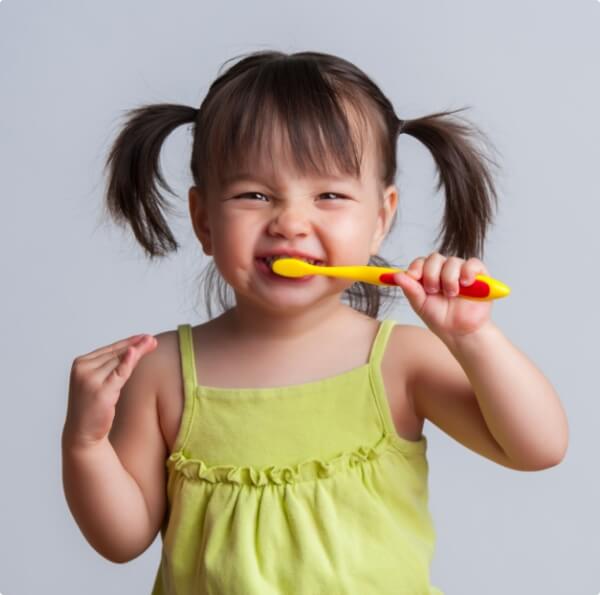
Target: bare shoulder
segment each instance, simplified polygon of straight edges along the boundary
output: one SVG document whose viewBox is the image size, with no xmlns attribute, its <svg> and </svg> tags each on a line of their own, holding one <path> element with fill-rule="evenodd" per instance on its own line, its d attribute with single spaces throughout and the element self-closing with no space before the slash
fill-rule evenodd
<svg viewBox="0 0 600 595">
<path fill-rule="evenodd" d="M 157 381 L 157 388 L 159 393 L 162 388 L 172 384 L 174 377 L 181 383 L 179 376 L 173 373 L 180 365 L 179 339 L 177 330 L 169 330 L 153 335 L 157 340 L 157 348 L 150 354 L 153 356 L 152 365 Z"/>
<path fill-rule="evenodd" d="M 416 415 L 417 411 L 414 392 L 410 389 L 414 387 L 415 379 L 422 370 L 423 366 L 427 367 L 427 353 L 437 341 L 442 342 L 428 329 L 414 325 L 396 323 L 393 328 L 389 341 L 390 345 L 388 349 L 393 355 L 394 361 L 402 363 L 401 370 L 403 376 L 402 380 L 408 391 L 408 395 Z"/>
<path fill-rule="evenodd" d="M 178 330 L 174 329 L 154 334 L 158 344 L 155 350 L 149 356 L 153 357 L 147 364 L 152 367 L 156 393 L 159 424 L 167 452 L 171 452 L 174 441 L 182 414 L 184 399 L 184 391 L 181 373 L 181 365 Z"/>
<path fill-rule="evenodd" d="M 470 390 L 470 385 L 462 369 L 444 343 L 429 329 L 414 325 L 406 324 L 396 324 L 390 340 L 390 350 L 393 350 L 395 359 L 402 362 L 402 372 L 407 398 L 415 415 L 422 419 L 430 419 L 431 409 L 427 406 L 428 395 L 444 393 L 444 388 L 451 390 Z"/>
<path fill-rule="evenodd" d="M 135 421 L 140 419 L 141 410 L 146 411 L 148 416 L 153 416 L 152 424 L 147 424 L 146 427 L 154 427 L 157 431 L 157 438 L 161 436 L 163 448 L 167 447 L 162 429 L 161 404 L 164 400 L 165 388 L 172 386 L 172 382 L 177 382 L 179 378 L 174 378 L 173 369 L 174 361 L 178 356 L 177 331 L 166 331 L 153 335 L 157 342 L 156 347 L 147 353 L 139 360 L 130 377 L 123 387 L 117 406 L 115 418 L 110 436 L 115 442 L 127 444 L 131 436 L 131 426 L 142 427 Z"/>
<path fill-rule="evenodd" d="M 396 350 L 402 350 L 406 387 L 408 396 L 416 415 L 434 422 L 438 421 L 432 406 L 434 399 L 443 399 L 443 395 L 462 394 L 465 399 L 471 400 L 472 394 L 472 388 L 464 371 L 450 351 L 437 335 L 428 329 L 414 325 L 396 325 L 394 346 Z"/>
</svg>

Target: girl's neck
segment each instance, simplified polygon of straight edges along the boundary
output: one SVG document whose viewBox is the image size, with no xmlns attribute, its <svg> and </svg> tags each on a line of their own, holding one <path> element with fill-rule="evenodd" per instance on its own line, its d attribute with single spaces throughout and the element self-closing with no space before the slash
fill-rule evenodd
<svg viewBox="0 0 600 595">
<path fill-rule="evenodd" d="M 275 314 L 258 310 L 254 306 L 239 303 L 220 316 L 221 330 L 238 343 L 245 340 L 265 344 L 286 344 L 299 343 L 335 332 L 343 326 L 358 318 L 364 318 L 366 316 L 337 300 L 318 304 L 299 313 L 281 313 Z"/>
</svg>

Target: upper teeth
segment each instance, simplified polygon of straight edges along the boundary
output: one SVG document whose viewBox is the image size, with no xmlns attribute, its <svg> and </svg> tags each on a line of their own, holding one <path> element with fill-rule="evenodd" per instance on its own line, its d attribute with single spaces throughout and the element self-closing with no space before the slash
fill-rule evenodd
<svg viewBox="0 0 600 595">
<path fill-rule="evenodd" d="M 274 256 L 269 256 L 264 258 L 264 259 L 267 263 L 267 264 L 271 265 L 274 260 L 277 260 L 283 258 L 294 258 L 300 260 L 302 260 L 311 264 L 315 264 L 321 262 L 321 261 L 313 259 L 306 258 L 298 256 L 293 256 L 293 257 L 285 255 L 276 255 Z"/>
</svg>

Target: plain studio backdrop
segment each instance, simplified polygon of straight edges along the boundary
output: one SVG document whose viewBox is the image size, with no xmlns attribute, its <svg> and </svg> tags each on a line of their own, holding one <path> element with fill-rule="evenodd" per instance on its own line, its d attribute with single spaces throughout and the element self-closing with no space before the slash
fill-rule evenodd
<svg viewBox="0 0 600 595">
<path fill-rule="evenodd" d="M 102 220 L 103 163 L 126 110 L 145 103 L 172 102 L 198 107 L 225 60 L 254 50 L 319 51 L 341 55 L 368 73 L 392 101 L 400 119 L 471 105 L 464 114 L 487 134 L 499 152 L 499 209 L 482 258 L 491 274 L 509 285 L 513 293 L 493 306 L 492 321 L 539 366 L 557 390 L 569 417 L 570 445 L 562 464 L 540 472 L 516 472 L 471 452 L 428 421 L 423 429 L 429 440 L 430 504 L 438 537 L 430 579 L 448 595 L 596 595 L 600 590 L 598 391 L 598 277 L 597 272 L 599 204 L 600 2 L 593 0 L 566 2 L 480 2 L 467 0 L 416 2 L 218 2 L 31 2 L 0 0 L 0 172 L 2 265 L 0 349 L 3 385 L 0 406 L 0 444 L 3 455 L 0 516 L 0 592 L 4 595 L 150 593 L 160 556 L 160 536 L 140 557 L 125 565 L 110 563 L 89 547 L 68 510 L 61 481 L 60 438 L 66 412 L 69 371 L 75 357 L 133 334 L 163 332 L 185 321 L 195 325 L 207 319 L 196 279 L 208 261 L 192 231 L 187 212 L 191 126 L 181 126 L 168 138 L 160 157 L 165 177 L 178 196 L 165 195 L 177 211 L 169 219 L 182 250 L 152 265 L 132 237 Z M 443 207 L 431 154 L 416 140 L 403 134 L 398 141 L 400 203 L 397 227 L 383 245 L 382 254 L 403 264 L 432 251 Z M 402 323 L 423 325 L 404 297 L 386 314 Z"/>
</svg>

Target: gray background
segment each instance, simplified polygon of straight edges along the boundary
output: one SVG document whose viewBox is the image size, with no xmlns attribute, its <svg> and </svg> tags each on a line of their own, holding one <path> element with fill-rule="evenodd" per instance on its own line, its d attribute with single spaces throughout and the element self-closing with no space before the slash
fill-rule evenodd
<svg viewBox="0 0 600 595">
<path fill-rule="evenodd" d="M 122 566 L 100 557 L 85 540 L 67 509 L 61 482 L 60 437 L 65 417 L 70 366 L 74 357 L 138 332 L 159 333 L 185 321 L 196 324 L 206 318 L 195 282 L 206 261 L 186 216 L 191 137 L 187 126 L 174 131 L 164 146 L 161 159 L 166 177 L 178 195 L 171 223 L 183 249 L 158 264 L 148 264 L 131 236 L 101 221 L 102 164 L 125 110 L 142 103 L 175 102 L 198 107 L 223 62 L 237 54 L 260 49 L 325 51 L 345 57 L 370 74 L 394 104 L 399 117 L 408 118 L 443 109 L 474 106 L 465 114 L 488 134 L 501 154 L 500 209 L 483 258 L 491 273 L 512 287 L 512 296 L 495 304 L 492 319 L 544 372 L 559 392 L 570 421 L 570 446 L 563 464 L 542 472 L 526 473 L 506 469 L 468 450 L 428 422 L 431 505 L 438 536 L 431 580 L 449 595 L 596 595 L 600 590 L 598 439 L 597 273 L 598 221 L 600 2 L 592 0 L 565 2 L 341 2 L 153 2 L 29 2 L 5 0 L 0 1 L 0 165 L 2 272 L 0 347 L 3 385 L 0 409 L 0 445 L 3 455 L 0 519 L 0 594 L 9 595 L 40 593 L 149 593 L 159 560 L 160 538 L 139 558 Z M 404 263 L 431 251 L 444 204 L 435 189 L 434 164 L 424 145 L 404 135 L 398 142 L 402 202 L 395 234 L 385 243 L 383 254 Z M 401 322 L 423 325 L 404 299 L 388 314 Z"/>
</svg>

